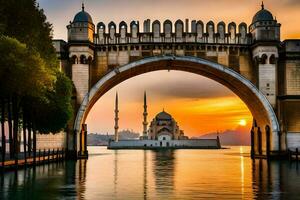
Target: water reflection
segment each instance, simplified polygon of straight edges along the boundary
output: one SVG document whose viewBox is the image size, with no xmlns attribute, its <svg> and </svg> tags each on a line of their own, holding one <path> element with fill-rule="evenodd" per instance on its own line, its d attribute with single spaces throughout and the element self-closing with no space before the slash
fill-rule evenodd
<svg viewBox="0 0 300 200">
<path fill-rule="evenodd" d="M 118 150 L 115 150 L 114 153 L 114 194 L 117 194 L 118 176 Z"/>
<path fill-rule="evenodd" d="M 8 172 L 1 176 L 0 199 L 55 199 L 63 198 L 72 197 L 76 196 L 75 188 L 71 184 L 76 179 L 72 172 L 75 172 L 75 162 L 69 162 L 67 163 L 57 163 L 41 166 L 34 168 L 30 168 L 12 172 Z"/>
<path fill-rule="evenodd" d="M 79 177 L 75 180 L 77 181 L 76 185 L 77 195 L 78 199 L 84 199 L 86 190 L 86 176 L 87 160 L 78 160 L 76 164 L 76 173 L 77 171 L 76 177 Z"/>
<path fill-rule="evenodd" d="M 299 167 L 295 162 L 281 161 L 251 160 L 247 148 L 234 147 L 230 150 L 214 151 L 182 150 L 168 151 L 109 151 L 103 148 L 95 148 L 95 154 L 91 154 L 88 160 L 71 161 L 46 165 L 1 175 L 0 182 L 0 199 L 107 199 L 205 199 L 209 198 L 220 199 L 299 199 L 300 177 Z"/>
<path fill-rule="evenodd" d="M 162 197 L 170 197 L 172 194 L 174 190 L 174 184 L 175 168 L 174 161 L 175 163 L 174 150 L 161 150 L 159 151 L 153 151 L 153 161 L 152 159 L 153 167 L 153 172 L 155 180 L 155 188 L 157 193 Z"/>
<path fill-rule="evenodd" d="M 245 186 L 245 170 L 244 161 L 244 157 L 243 153 L 244 155 L 243 147 L 240 147 L 240 166 L 241 176 L 240 174 L 241 180 L 241 191 L 242 197 L 244 200 Z"/>
<path fill-rule="evenodd" d="M 148 173 L 147 166 L 148 162 L 147 164 L 147 151 L 144 151 L 143 154 L 143 194 L 144 200 L 148 199 L 148 195 L 147 194 L 148 190 L 146 189 L 148 189 L 147 174 Z"/>
<path fill-rule="evenodd" d="M 256 198 L 263 199 L 270 199 L 274 200 L 279 199 L 300 199 L 299 193 L 300 179 L 299 173 L 298 163 L 294 162 L 281 161 L 281 162 L 276 161 L 258 160 L 252 160 L 253 182 L 253 192 Z"/>
</svg>

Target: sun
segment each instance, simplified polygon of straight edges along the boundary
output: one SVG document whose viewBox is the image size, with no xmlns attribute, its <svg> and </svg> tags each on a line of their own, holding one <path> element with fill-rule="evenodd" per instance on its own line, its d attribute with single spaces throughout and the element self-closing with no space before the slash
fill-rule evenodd
<svg viewBox="0 0 300 200">
<path fill-rule="evenodd" d="M 246 126 L 247 124 L 246 120 L 244 119 L 243 119 L 239 121 L 239 125 L 242 126 Z"/>
</svg>

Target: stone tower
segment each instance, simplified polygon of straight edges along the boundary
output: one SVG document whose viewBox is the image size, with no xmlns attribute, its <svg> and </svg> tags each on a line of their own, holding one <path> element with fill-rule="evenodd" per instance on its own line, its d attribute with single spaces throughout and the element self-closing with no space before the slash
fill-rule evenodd
<svg viewBox="0 0 300 200">
<path fill-rule="evenodd" d="M 147 109 L 147 96 L 145 91 L 144 94 L 144 105 L 143 120 L 143 134 L 142 139 L 146 139 L 148 138 L 147 133 L 147 124 L 148 126 L 147 117 L 148 116 Z"/>
<path fill-rule="evenodd" d="M 76 90 L 77 96 L 77 104 L 81 104 L 85 96 L 88 92 L 90 87 L 90 79 L 89 81 L 90 66 L 94 58 L 94 50 L 90 47 L 93 42 L 93 38 L 95 29 L 95 25 L 93 23 L 91 16 L 85 11 L 84 4 L 82 4 L 82 10 L 76 14 L 72 22 L 67 26 L 68 32 L 68 39 L 69 57 L 71 61 L 71 67 L 72 79 Z"/>
<path fill-rule="evenodd" d="M 277 82 L 277 60 L 279 55 L 278 53 L 278 49 L 280 42 L 280 25 L 273 17 L 272 13 L 265 9 L 263 2 L 262 1 L 261 10 L 257 12 L 253 18 L 252 23 L 249 29 L 252 36 L 252 53 L 258 77 L 257 78 L 257 85 L 260 91 L 263 93 L 274 108 L 276 107 L 276 97 L 278 93 Z"/>
</svg>

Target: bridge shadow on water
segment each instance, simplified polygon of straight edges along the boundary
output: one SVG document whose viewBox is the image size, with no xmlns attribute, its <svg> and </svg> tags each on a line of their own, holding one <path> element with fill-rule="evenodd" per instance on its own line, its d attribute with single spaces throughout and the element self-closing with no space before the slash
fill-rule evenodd
<svg viewBox="0 0 300 200">
<path fill-rule="evenodd" d="M 218 185 L 218 180 L 205 180 L 210 183 L 206 185 L 200 185 L 195 182 L 195 188 L 185 190 L 186 185 L 181 186 L 177 181 L 185 183 L 185 179 L 193 177 L 177 177 L 183 161 L 192 168 L 197 161 L 193 161 L 193 157 L 186 155 L 186 161 L 179 160 L 183 151 L 174 150 L 152 151 L 120 151 L 116 150 L 94 156 L 88 160 L 70 161 L 49 164 L 7 173 L 1 175 L 0 186 L 0 199 L 92 199 L 157 199 L 179 199 L 183 197 L 198 197 L 198 199 L 209 197 L 219 197 L 217 191 L 215 195 L 209 192 L 204 195 L 204 191 L 209 191 Z M 250 195 L 254 199 L 295 199 L 299 198 L 300 175 L 300 166 L 295 162 L 281 161 L 251 160 L 249 157 L 241 155 L 240 158 L 241 164 L 246 158 L 250 168 L 249 173 L 250 177 L 245 177 L 250 180 Z M 206 176 L 202 170 L 192 175 L 198 180 Z M 225 196 L 221 197 L 231 199 L 237 198 L 236 194 L 231 194 L 232 191 L 227 191 Z M 229 180 L 222 180 L 222 182 L 227 182 L 230 187 L 230 177 L 229 176 Z M 225 155 L 235 159 L 238 155 Z M 99 163 L 97 159 L 103 159 L 103 163 Z M 247 176 L 246 172 L 240 176 Z M 202 163 L 203 167 L 205 167 L 206 163 Z M 107 180 L 109 176 L 113 180 Z M 188 163 L 190 159 L 193 163 Z M 211 174 L 212 179 L 215 175 Z M 236 178 L 240 179 L 240 177 L 231 177 Z M 132 162 L 138 160 L 140 162 Z"/>
</svg>

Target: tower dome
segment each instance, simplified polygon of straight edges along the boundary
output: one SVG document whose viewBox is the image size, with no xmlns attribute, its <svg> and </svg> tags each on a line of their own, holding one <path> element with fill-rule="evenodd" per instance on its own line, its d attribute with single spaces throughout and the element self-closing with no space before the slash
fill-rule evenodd
<svg viewBox="0 0 300 200">
<path fill-rule="evenodd" d="M 168 113 L 164 111 L 161 112 L 156 115 L 156 119 L 159 120 L 172 120 L 172 116 Z"/>
<path fill-rule="evenodd" d="M 272 13 L 264 8 L 264 4 L 262 2 L 261 8 L 262 6 L 262 9 L 256 13 L 254 17 L 253 18 L 252 23 L 255 23 L 259 21 L 270 21 L 274 20 Z"/>
<path fill-rule="evenodd" d="M 89 13 L 87 13 L 84 9 L 84 4 L 82 4 L 82 11 L 81 11 L 75 15 L 73 22 L 73 23 L 80 22 L 86 22 L 93 23 L 92 18 Z"/>
</svg>

